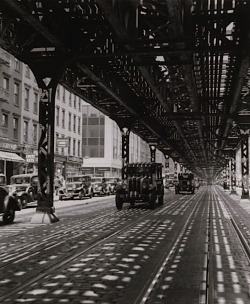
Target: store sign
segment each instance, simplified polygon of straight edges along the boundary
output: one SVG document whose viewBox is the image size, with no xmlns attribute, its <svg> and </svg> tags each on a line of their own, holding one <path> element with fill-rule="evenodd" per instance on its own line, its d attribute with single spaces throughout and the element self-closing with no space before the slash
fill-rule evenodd
<svg viewBox="0 0 250 304">
<path fill-rule="evenodd" d="M 17 150 L 17 144 L 15 144 L 4 142 L 0 142 L 0 148 L 5 149 L 13 150 Z"/>
<path fill-rule="evenodd" d="M 67 138 L 57 138 L 56 141 L 56 146 L 60 148 L 64 148 L 68 147 L 69 139 Z"/>
<path fill-rule="evenodd" d="M 38 160 L 35 154 L 27 154 L 26 157 L 26 162 L 30 163 L 34 163 L 38 161 Z"/>
<path fill-rule="evenodd" d="M 73 162 L 82 163 L 83 162 L 83 158 L 81 157 L 72 156 L 68 156 L 68 160 L 69 162 Z"/>
</svg>

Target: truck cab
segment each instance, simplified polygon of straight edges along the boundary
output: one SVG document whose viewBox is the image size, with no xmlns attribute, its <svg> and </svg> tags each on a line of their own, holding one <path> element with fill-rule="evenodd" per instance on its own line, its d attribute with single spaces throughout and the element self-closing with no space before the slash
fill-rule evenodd
<svg viewBox="0 0 250 304">
<path fill-rule="evenodd" d="M 161 206 L 163 203 L 164 189 L 162 171 L 162 163 L 154 163 L 131 163 L 127 165 L 127 178 L 119 183 L 116 188 L 116 206 L 118 210 L 121 210 L 124 203 L 129 203 L 132 207 L 137 203 L 141 202 L 143 203 L 148 202 L 151 209 L 155 207 L 156 199 Z"/>
<path fill-rule="evenodd" d="M 191 173 L 179 173 L 178 176 L 178 181 L 175 187 L 175 192 L 176 194 L 183 193 L 189 193 L 194 194 L 194 188 L 195 190 L 194 181 L 194 175 Z"/>
</svg>

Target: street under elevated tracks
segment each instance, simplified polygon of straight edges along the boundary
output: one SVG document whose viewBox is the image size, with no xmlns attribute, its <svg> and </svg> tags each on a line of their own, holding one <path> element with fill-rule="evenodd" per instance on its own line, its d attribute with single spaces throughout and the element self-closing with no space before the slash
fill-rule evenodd
<svg viewBox="0 0 250 304">
<path fill-rule="evenodd" d="M 113 196 L 72 201 L 56 202 L 56 212 L 60 218 L 59 223 L 31 225 L 29 221 L 35 211 L 32 207 L 18 213 L 14 225 L 1 225 L 0 238 L 0 303 L 142 303 L 193 303 L 244 304 L 249 303 L 250 270 L 247 244 L 250 240 L 250 216 L 247 205 L 218 186 L 200 188 L 194 195 L 176 195 L 173 190 L 165 193 L 163 206 L 157 206 L 153 211 L 144 205 L 138 205 L 132 209 L 126 204 L 121 212 L 116 210 Z"/>
</svg>

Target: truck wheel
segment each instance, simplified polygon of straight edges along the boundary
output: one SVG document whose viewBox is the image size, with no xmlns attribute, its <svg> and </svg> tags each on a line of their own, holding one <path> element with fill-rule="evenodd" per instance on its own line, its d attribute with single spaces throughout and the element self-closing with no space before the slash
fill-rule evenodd
<svg viewBox="0 0 250 304">
<path fill-rule="evenodd" d="M 159 205 L 163 205 L 163 195 L 162 195 L 158 197 L 158 203 Z"/>
<path fill-rule="evenodd" d="M 116 206 L 117 210 L 122 210 L 123 205 L 123 201 L 122 197 L 118 194 L 117 196 L 116 194 L 115 203 L 116 201 Z"/>
<path fill-rule="evenodd" d="M 13 223 L 15 216 L 15 210 L 11 208 L 12 209 L 8 209 L 3 215 L 3 221 L 5 224 L 9 224 Z"/>
<path fill-rule="evenodd" d="M 150 209 L 154 210 L 153 209 L 155 208 L 156 194 L 154 190 L 151 194 L 150 192 L 149 199 L 149 203 Z"/>
</svg>

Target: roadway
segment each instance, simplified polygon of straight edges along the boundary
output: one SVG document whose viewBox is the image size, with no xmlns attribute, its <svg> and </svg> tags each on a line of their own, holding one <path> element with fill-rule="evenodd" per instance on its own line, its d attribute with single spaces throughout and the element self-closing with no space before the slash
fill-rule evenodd
<svg viewBox="0 0 250 304">
<path fill-rule="evenodd" d="M 163 206 L 157 206 L 154 211 L 143 205 L 139 205 L 134 208 L 125 205 L 122 211 L 117 211 L 115 207 L 114 196 L 71 201 L 55 202 L 56 212 L 60 219 L 58 223 L 37 225 L 29 223 L 34 211 L 34 206 L 18 212 L 13 225 L 0 225 L 0 303 L 102 303 L 136 304 L 151 303 L 168 303 L 182 304 L 186 303 L 243 304 L 249 303 L 250 269 L 248 244 L 250 240 L 250 213 L 249 202 L 239 202 L 239 198 L 230 195 L 219 187 L 202 187 L 193 195 L 175 195 L 172 190 L 165 193 Z"/>
</svg>

